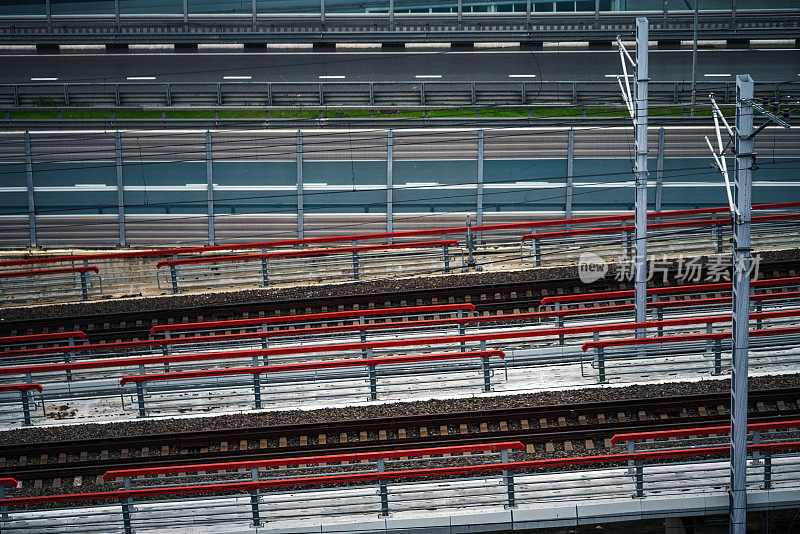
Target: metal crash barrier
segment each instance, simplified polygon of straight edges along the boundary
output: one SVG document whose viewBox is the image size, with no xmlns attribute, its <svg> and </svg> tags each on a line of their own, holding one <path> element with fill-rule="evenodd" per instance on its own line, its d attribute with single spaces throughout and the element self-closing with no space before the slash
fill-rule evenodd
<svg viewBox="0 0 800 534">
<path fill-rule="evenodd" d="M 86 300 L 103 292 L 98 266 L 81 266 L 79 267 L 66 267 L 50 269 L 26 270 L 0 272 L 0 303 L 12 303 L 38 301 L 48 301 L 65 299 Z"/>
</svg>

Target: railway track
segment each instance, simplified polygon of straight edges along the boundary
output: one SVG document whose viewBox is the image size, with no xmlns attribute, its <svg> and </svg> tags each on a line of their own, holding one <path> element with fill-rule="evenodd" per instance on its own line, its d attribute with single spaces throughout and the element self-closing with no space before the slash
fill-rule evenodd
<svg viewBox="0 0 800 534">
<path fill-rule="evenodd" d="M 477 312 L 506 313 L 536 311 L 543 296 L 578 291 L 605 291 L 630 288 L 625 284 L 611 280 L 601 281 L 588 285 L 573 277 L 559 277 L 545 280 L 509 281 L 493 280 L 477 284 L 453 284 L 440 287 L 381 290 L 363 290 L 361 284 L 342 284 L 339 294 L 322 297 L 279 298 L 267 300 L 240 301 L 234 298 L 227 302 L 184 305 L 168 308 L 110 312 L 41 319 L 22 319 L 0 320 L 0 336 L 8 336 L 79 330 L 86 332 L 89 341 L 95 343 L 149 339 L 151 326 L 171 323 L 213 321 L 262 316 L 285 315 L 366 308 L 396 307 L 468 302 L 475 305 Z M 797 271 L 797 260 L 762 262 L 760 269 L 763 277 L 793 276 Z M 118 300 L 119 307 L 126 306 L 126 300 Z"/>
<path fill-rule="evenodd" d="M 93 485 L 92 478 L 112 469 L 275 458 L 421 447 L 487 443 L 499 441 L 518 440 L 526 444 L 528 458 L 569 455 L 609 448 L 608 438 L 617 433 L 729 424 L 728 393 L 707 394 L 545 406 L 529 406 L 495 410 L 392 417 L 388 418 L 294 424 L 266 427 L 233 428 L 109 438 L 43 442 L 25 444 L 11 443 L 0 445 L 0 477 L 10 476 L 22 481 L 33 481 L 36 488 L 61 487 L 62 483 L 78 486 Z M 751 422 L 800 417 L 800 387 L 750 391 Z"/>
</svg>

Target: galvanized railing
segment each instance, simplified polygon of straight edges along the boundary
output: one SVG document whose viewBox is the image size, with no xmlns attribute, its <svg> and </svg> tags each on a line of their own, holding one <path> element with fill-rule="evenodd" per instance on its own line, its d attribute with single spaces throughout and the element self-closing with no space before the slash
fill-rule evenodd
<svg viewBox="0 0 800 534">
<path fill-rule="evenodd" d="M 75 15 L 54 14 L 49 9 L 43 15 L 0 16 L 0 42 L 19 44 L 91 43 L 124 45 L 130 43 L 166 43 L 187 44 L 229 42 L 263 44 L 273 42 L 331 43 L 342 42 L 380 42 L 395 43 L 435 41 L 457 42 L 492 41 L 521 41 L 539 44 L 543 41 L 613 41 L 617 35 L 633 35 L 635 16 L 646 16 L 652 21 L 651 38 L 671 40 L 691 39 L 694 14 L 690 11 L 666 10 L 630 12 L 615 11 L 551 12 L 498 12 L 404 13 L 391 10 L 392 2 L 386 2 L 367 12 L 336 13 L 337 7 L 312 9 L 317 13 L 268 13 L 247 9 L 242 13 L 191 13 L 185 1 L 182 13 L 134 14 L 115 12 Z M 800 17 L 794 9 L 773 10 L 769 9 L 741 10 L 733 6 L 728 10 L 702 10 L 699 14 L 700 39 L 729 39 L 734 31 L 737 40 L 794 38 L 800 25 Z M 361 3 L 353 5 L 349 11 L 363 11 Z"/>
<path fill-rule="evenodd" d="M 619 89 L 615 81 L 561 81 L 553 80 L 529 81 L 398 81 L 388 82 L 196 82 L 40 83 L 0 84 L 0 108 L 12 111 L 53 109 L 62 110 L 94 108 L 113 110 L 188 108 L 251 110 L 255 107 L 280 110 L 312 109 L 316 110 L 337 109 L 374 110 L 401 109 L 440 109 L 469 107 L 484 108 L 545 107 L 624 108 L 619 98 Z M 651 106 L 689 106 L 692 102 L 692 83 L 687 81 L 651 81 L 649 93 Z M 755 97 L 772 106 L 790 106 L 800 98 L 800 81 L 759 81 Z M 701 80 L 696 83 L 696 91 L 702 94 L 714 93 L 720 104 L 734 104 L 735 82 Z"/>
</svg>

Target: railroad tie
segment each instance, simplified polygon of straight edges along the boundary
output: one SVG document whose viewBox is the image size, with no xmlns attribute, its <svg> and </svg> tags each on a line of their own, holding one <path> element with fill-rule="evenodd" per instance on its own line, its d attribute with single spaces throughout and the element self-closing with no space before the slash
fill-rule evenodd
<svg viewBox="0 0 800 534">
<path fill-rule="evenodd" d="M 757 402 L 756 406 L 758 411 L 760 412 L 764 412 L 766 411 L 766 407 L 764 402 Z"/>
<path fill-rule="evenodd" d="M 570 452 L 574 450 L 574 449 L 573 445 L 571 441 L 565 441 L 564 444 L 564 449 L 566 452 Z"/>
<path fill-rule="evenodd" d="M 200 453 L 203 454 L 207 454 L 209 450 L 209 448 L 207 447 L 201 447 L 200 449 Z"/>
<path fill-rule="evenodd" d="M 120 457 L 123 458 L 128 458 L 129 456 L 129 449 L 125 448 L 121 450 Z M 59 463 L 62 463 L 66 461 L 66 455 L 62 452 L 59 456 Z M 63 455 L 63 459 L 62 461 L 62 457 Z"/>
<path fill-rule="evenodd" d="M 148 447 L 143 447 L 141 450 L 141 457 L 148 457 L 150 454 L 150 448 Z"/>
<path fill-rule="evenodd" d="M 585 415 L 579 415 L 578 417 L 578 421 L 579 425 L 585 425 L 587 424 L 587 420 Z"/>
<path fill-rule="evenodd" d="M 545 445 L 545 452 L 547 453 L 551 453 L 555 452 L 554 442 L 547 442 Z"/>
<path fill-rule="evenodd" d="M 423 427 L 425 426 L 421 427 L 420 426 L 419 433 L 420 437 L 427 437 L 428 435 L 428 431 L 427 427 Z"/>
<path fill-rule="evenodd" d="M 540 418 L 539 421 L 539 427 L 542 428 L 548 428 L 548 422 L 546 418 Z"/>
<path fill-rule="evenodd" d="M 327 435 L 325 434 L 319 434 L 318 437 L 318 444 L 321 445 L 325 445 L 327 442 Z M 265 442 L 267 441 L 265 440 L 264 440 Z"/>
<path fill-rule="evenodd" d="M 341 433 L 339 437 L 339 442 L 342 443 L 347 443 L 348 441 L 348 434 L 346 433 Z M 283 442 L 284 444 L 280 446 L 286 446 L 285 443 L 285 438 L 283 438 L 284 440 Z"/>
<path fill-rule="evenodd" d="M 229 450 L 229 446 L 227 441 L 222 441 L 220 444 L 220 451 L 222 452 L 226 452 Z"/>
<path fill-rule="evenodd" d="M 41 454 L 40 457 L 39 461 L 40 465 L 44 465 L 48 463 L 49 462 L 49 458 L 48 454 L 44 453 L 46 454 Z"/>
<path fill-rule="evenodd" d="M 507 421 L 500 421 L 499 425 L 500 431 L 505 432 L 509 431 L 508 430 L 508 425 Z"/>
<path fill-rule="evenodd" d="M 103 449 L 101 452 L 101 460 L 108 460 L 109 456 L 109 452 L 107 449 Z"/>
<path fill-rule="evenodd" d="M 640 421 L 647 421 L 648 419 L 648 418 L 644 410 L 642 410 L 638 412 L 638 417 Z"/>
<path fill-rule="evenodd" d="M 593 450 L 595 446 L 593 440 L 591 439 L 586 439 L 585 442 L 585 448 L 588 450 Z"/>
<path fill-rule="evenodd" d="M 533 444 L 527 443 L 529 444 L 526 444 L 525 452 L 528 454 L 532 454 L 535 453 L 535 448 Z"/>
<path fill-rule="evenodd" d="M 627 422 L 627 417 L 625 413 L 621 412 L 620 411 L 617 415 L 619 423 L 620 422 Z"/>
<path fill-rule="evenodd" d="M 52 486 L 54 489 L 58 489 L 61 488 L 62 484 L 61 478 L 59 477 L 57 477 L 53 479 L 53 483 Z"/>
<path fill-rule="evenodd" d="M 20 456 L 19 459 L 18 464 L 19 466 L 23 466 L 27 465 L 27 456 Z"/>
<path fill-rule="evenodd" d="M 778 400 L 777 402 L 777 406 L 780 411 L 784 411 L 788 410 L 788 407 L 787 407 L 785 402 L 781 400 Z"/>
<path fill-rule="evenodd" d="M 479 431 L 482 433 L 487 433 L 488 431 L 488 427 L 487 423 L 481 421 Z"/>
<path fill-rule="evenodd" d="M 406 429 L 404 428 L 399 428 L 398 431 L 398 438 L 401 439 L 406 439 Z"/>
<path fill-rule="evenodd" d="M 665 420 L 669 418 L 668 414 L 662 412 L 662 413 L 659 414 L 660 419 Z"/>
<path fill-rule="evenodd" d="M 530 428 L 529 421 L 526 419 L 522 419 L 520 423 L 521 428 L 524 430 L 529 430 Z"/>
<path fill-rule="evenodd" d="M 558 426 L 561 427 L 567 427 L 566 418 L 562 416 L 560 417 L 558 417 Z"/>
<path fill-rule="evenodd" d="M 378 440 L 386 440 L 387 438 L 387 431 L 382 429 L 383 430 L 379 430 Z"/>
<path fill-rule="evenodd" d="M 88 459 L 88 451 L 81 451 L 79 457 L 79 461 L 82 462 L 86 462 Z"/>
<path fill-rule="evenodd" d="M 688 418 L 688 411 L 684 408 L 680 411 L 679 417 L 684 418 Z"/>
<path fill-rule="evenodd" d="M 33 485 L 34 489 L 38 489 L 43 487 L 42 486 L 43 484 L 41 479 L 35 479 Z"/>
<path fill-rule="evenodd" d="M 239 445 L 239 450 L 246 450 L 249 448 L 248 441 L 245 439 L 241 439 Z"/>
<path fill-rule="evenodd" d="M 78 487 L 82 486 L 83 480 L 82 476 L 80 475 L 76 475 L 73 480 L 73 486 Z"/>
<path fill-rule="evenodd" d="M 604 445 L 607 449 L 611 449 L 612 446 L 610 438 L 606 438 L 604 441 Z"/>
<path fill-rule="evenodd" d="M 705 406 L 699 406 L 698 409 L 698 414 L 703 417 L 707 417 L 708 414 Z"/>
<path fill-rule="evenodd" d="M 287 445 L 287 438 L 285 437 L 280 437 L 279 440 L 279 447 L 286 447 Z"/>
<path fill-rule="evenodd" d="M 105 480 L 103 479 L 103 475 L 97 475 L 96 480 L 96 484 L 100 486 L 104 485 L 105 484 Z"/>
<path fill-rule="evenodd" d="M 163 445 L 161 448 L 161 456 L 166 456 L 170 454 L 170 447 L 167 445 Z"/>
<path fill-rule="evenodd" d="M 299 436 L 299 445 L 302 446 L 307 446 L 308 444 L 308 438 L 306 435 L 303 435 Z"/>
<path fill-rule="evenodd" d="M 468 434 L 468 426 L 465 424 L 463 423 L 459 425 L 459 433 L 462 434 Z"/>
</svg>

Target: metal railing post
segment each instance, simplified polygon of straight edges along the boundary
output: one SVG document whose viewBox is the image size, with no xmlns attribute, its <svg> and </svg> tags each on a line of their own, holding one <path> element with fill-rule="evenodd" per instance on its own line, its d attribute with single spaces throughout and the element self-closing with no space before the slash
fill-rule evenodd
<svg viewBox="0 0 800 534">
<path fill-rule="evenodd" d="M 24 134 L 25 155 L 26 163 L 26 179 L 28 202 L 29 225 L 30 235 L 30 247 L 37 247 L 36 218 L 33 176 L 32 160 L 30 134 L 27 130 Z M 48 26 L 49 24 L 49 16 L 48 18 Z"/>
<path fill-rule="evenodd" d="M 390 31 L 394 31 L 395 27 L 395 15 L 394 0 L 389 0 L 389 18 L 390 28 L 389 26 Z"/>
<path fill-rule="evenodd" d="M 656 179 L 655 202 L 655 211 L 660 212 L 662 208 L 663 175 L 664 157 L 664 141 L 665 131 L 664 127 L 660 127 L 659 130 L 657 164 Z M 665 2 L 665 9 L 666 7 L 666 0 Z"/>
<path fill-rule="evenodd" d="M 560 314 L 556 315 L 556 327 L 560 329 L 564 327 L 564 316 Z M 564 333 L 559 333 L 558 337 L 559 341 L 559 345 L 564 345 Z M 555 304 L 555 311 L 560 313 L 561 309 L 561 303 L 557 301 Z"/>
<path fill-rule="evenodd" d="M 259 506 L 259 489 L 252 489 L 250 493 L 251 511 L 253 523 L 252 523 L 255 528 L 261 525 Z M 257 482 L 259 479 L 258 468 L 251 468 L 251 475 L 252 481 Z"/>
<path fill-rule="evenodd" d="M 253 374 L 254 404 L 255 409 L 260 409 L 262 406 L 260 384 L 260 377 L 259 373 L 255 372 Z M 258 359 L 255 356 L 254 359 Z"/>
<path fill-rule="evenodd" d="M 326 19 L 325 4 L 325 0 L 320 0 L 320 22 L 324 24 Z"/>
<path fill-rule="evenodd" d="M 23 421 L 24 425 L 29 426 L 31 425 L 31 418 L 29 400 L 29 390 L 21 391 L 20 390 L 23 413 Z"/>
<path fill-rule="evenodd" d="M 177 270 L 177 266 L 173 265 L 170 265 L 170 271 L 172 290 L 173 294 L 179 294 L 178 281 Z"/>
<path fill-rule="evenodd" d="M 262 280 L 263 287 L 268 287 L 269 285 L 268 266 L 268 262 L 267 258 L 261 258 L 261 262 Z"/>
<path fill-rule="evenodd" d="M 466 332 L 465 324 L 459 322 L 458 328 L 459 336 L 465 336 Z M 465 353 L 466 349 L 466 344 L 463 340 L 460 344 L 460 351 Z M 457 314 L 457 318 L 462 320 L 463 316 L 463 311 L 458 309 Z"/>
<path fill-rule="evenodd" d="M 359 279 L 359 267 L 358 252 L 354 250 L 352 253 L 353 277 L 355 281 Z"/>
<path fill-rule="evenodd" d="M 542 262 L 541 245 L 539 238 L 534 238 L 534 248 L 535 266 L 542 266 Z"/>
<path fill-rule="evenodd" d="M 82 271 L 79 273 L 80 279 L 82 300 L 88 300 L 89 296 L 88 296 L 87 273 L 86 271 Z"/>
<path fill-rule="evenodd" d="M 507 506 L 505 507 L 511 508 L 515 507 L 515 492 L 513 471 L 508 470 L 502 470 L 503 483 L 506 488 L 507 496 Z M 505 449 L 501 451 L 501 463 L 509 463 L 508 450 Z"/>
<path fill-rule="evenodd" d="M 478 130 L 477 163 L 477 171 L 476 175 L 477 185 L 476 212 L 476 225 L 480 226 L 483 224 L 484 198 L 484 174 L 485 152 L 484 130 Z M 482 240 L 482 235 L 479 235 L 479 241 Z"/>
<path fill-rule="evenodd" d="M 491 392 L 491 384 L 490 380 L 491 376 L 491 372 L 489 358 L 485 356 L 481 358 L 482 362 L 484 389 L 485 392 Z"/>
<path fill-rule="evenodd" d="M 296 149 L 297 183 L 297 238 L 302 239 L 304 235 L 304 227 L 303 182 L 303 144 L 302 131 L 297 129 L 296 138 Z"/>
<path fill-rule="evenodd" d="M 636 494 L 633 496 L 636 498 L 641 498 L 644 496 L 643 479 L 643 461 L 635 461 L 634 465 L 635 469 L 635 478 Z"/>
<path fill-rule="evenodd" d="M 215 223 L 214 202 L 213 169 L 212 136 L 210 131 L 206 131 L 206 166 L 207 188 L 207 206 L 208 228 L 208 244 L 212 247 L 215 243 Z"/>
<path fill-rule="evenodd" d="M 9 507 L 5 506 L 1 506 L 0 509 L 0 517 L 4 521 L 8 521 L 9 517 L 7 512 Z M 0 500 L 2 500 L 6 498 L 5 492 L 5 488 L 2 486 L 0 486 Z"/>
<path fill-rule="evenodd" d="M 370 400 L 377 400 L 377 382 L 376 369 L 374 365 L 369 365 L 368 367 L 370 387 Z"/>
<path fill-rule="evenodd" d="M 122 160 L 121 139 L 121 133 L 117 130 L 114 135 L 115 141 L 115 156 L 117 187 L 118 213 L 119 241 L 120 246 L 126 246 L 125 210 L 124 203 L 124 186 Z"/>
<path fill-rule="evenodd" d="M 188 32 L 188 0 L 183 0 L 183 14 L 184 30 L 187 34 Z"/>
<path fill-rule="evenodd" d="M 595 363 L 598 370 L 598 378 L 600 383 L 604 383 L 606 379 L 605 359 L 604 350 L 602 347 L 595 347 Z M 599 341 L 599 332 L 594 332 L 593 337 L 594 341 Z"/>
<path fill-rule="evenodd" d="M 387 483 L 385 479 L 379 479 L 379 489 L 381 505 L 381 516 L 389 516 L 388 492 Z M 385 472 L 385 461 L 382 457 L 377 460 L 377 468 L 378 472 Z"/>
<path fill-rule="evenodd" d="M 764 461 L 763 466 L 764 474 L 763 472 L 764 480 L 764 484 L 763 489 L 768 490 L 772 489 L 771 481 L 772 477 L 771 462 L 771 453 L 767 451 L 768 452 L 764 452 Z"/>
<path fill-rule="evenodd" d="M 144 394 L 144 388 L 142 382 L 136 382 L 136 389 L 138 405 L 139 417 L 146 417 L 146 412 Z"/>
<path fill-rule="evenodd" d="M 573 188 L 574 166 L 574 129 L 570 128 L 568 132 L 567 172 L 565 198 L 565 219 L 572 219 L 573 205 Z M 569 230 L 571 229 L 571 225 L 567 225 L 565 229 Z"/>
<path fill-rule="evenodd" d="M 393 130 L 387 130 L 387 164 L 386 173 L 387 185 L 386 208 L 386 229 L 387 233 L 391 233 L 393 230 L 393 144 Z M 392 239 L 388 238 L 387 243 L 392 243 Z"/>
<path fill-rule="evenodd" d="M 258 11 L 257 10 L 257 0 L 252 0 L 252 27 L 254 32 L 257 31 L 257 25 L 258 21 L 257 16 Z"/>
<path fill-rule="evenodd" d="M 132 498 L 122 498 L 121 501 L 123 523 L 125 534 L 133 534 L 133 531 L 131 517 L 131 509 L 133 502 Z M 124 489 L 127 490 L 131 490 L 131 486 L 130 477 L 123 477 Z"/>
<path fill-rule="evenodd" d="M 450 262 L 449 249 L 448 245 L 444 245 L 443 248 L 443 252 L 444 272 L 446 273 L 450 271 Z"/>
</svg>

